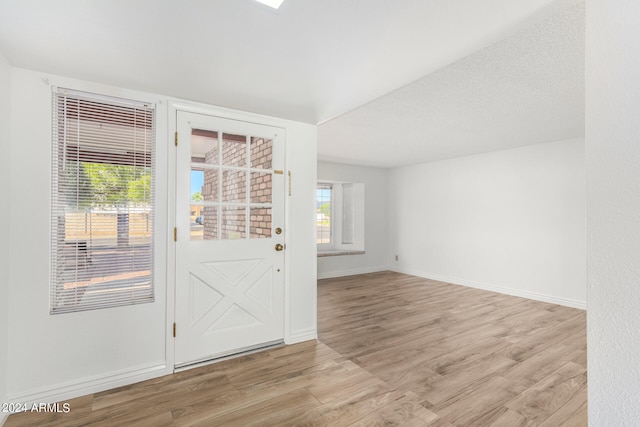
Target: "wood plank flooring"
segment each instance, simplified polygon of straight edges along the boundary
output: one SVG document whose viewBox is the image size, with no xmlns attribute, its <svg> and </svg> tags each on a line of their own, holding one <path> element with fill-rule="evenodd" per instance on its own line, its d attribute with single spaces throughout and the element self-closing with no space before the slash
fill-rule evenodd
<svg viewBox="0 0 640 427">
<path fill-rule="evenodd" d="M 587 426 L 586 321 L 584 311 L 388 272 L 318 281 L 319 340 L 270 350 L 71 400 L 69 414 L 25 413 L 10 415 L 5 426 L 424 426 Z"/>
</svg>

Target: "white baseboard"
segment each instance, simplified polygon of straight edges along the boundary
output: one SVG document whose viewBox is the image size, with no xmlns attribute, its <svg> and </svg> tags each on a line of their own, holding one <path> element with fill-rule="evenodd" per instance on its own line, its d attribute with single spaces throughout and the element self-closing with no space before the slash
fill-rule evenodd
<svg viewBox="0 0 640 427">
<path fill-rule="evenodd" d="M 8 396 L 8 401 L 14 403 L 24 403 L 28 405 L 35 403 L 49 403 L 60 402 L 89 394 L 95 393 L 123 386 L 158 377 L 171 373 L 172 369 L 167 369 L 166 365 L 164 363 L 152 365 L 143 366 L 132 369 L 118 371 L 107 374 L 79 380 L 62 383 L 52 386 L 28 391 L 28 392 Z"/>
<path fill-rule="evenodd" d="M 290 334 L 285 340 L 285 344 L 289 345 L 298 343 L 317 339 L 317 329 L 311 329 L 313 330 L 299 331 Z"/>
<path fill-rule="evenodd" d="M 388 266 L 378 266 L 376 267 L 371 267 L 354 269 L 337 271 L 318 272 L 317 277 L 319 279 L 324 279 L 342 277 L 348 276 L 386 271 L 390 270 Z"/>
<path fill-rule="evenodd" d="M 588 309 L 586 301 L 582 301 L 553 296 L 517 289 L 493 285 L 457 278 L 427 273 L 413 269 L 403 268 L 394 268 L 392 271 L 438 281 L 480 289 L 539 301 L 584 310 Z"/>
</svg>

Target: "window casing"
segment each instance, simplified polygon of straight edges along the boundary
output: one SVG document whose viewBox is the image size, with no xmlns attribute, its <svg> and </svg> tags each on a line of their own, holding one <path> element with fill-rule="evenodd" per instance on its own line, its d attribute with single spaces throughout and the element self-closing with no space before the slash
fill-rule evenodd
<svg viewBox="0 0 640 427">
<path fill-rule="evenodd" d="M 317 206 L 317 242 L 319 251 L 364 251 L 364 225 L 365 221 L 364 208 L 364 183 L 318 181 L 317 185 L 316 198 Z"/>
<path fill-rule="evenodd" d="M 333 243 L 333 220 L 333 185 L 330 183 L 318 183 L 316 191 L 316 201 L 317 209 L 316 214 L 317 236 L 317 243 L 319 247 L 330 247 Z"/>
<path fill-rule="evenodd" d="M 153 105 L 139 102 L 102 96 L 54 87 L 53 94 L 51 272 L 50 313 L 55 314 L 150 302 L 154 300 L 153 277 L 154 161 L 155 127 L 155 111 Z"/>
</svg>

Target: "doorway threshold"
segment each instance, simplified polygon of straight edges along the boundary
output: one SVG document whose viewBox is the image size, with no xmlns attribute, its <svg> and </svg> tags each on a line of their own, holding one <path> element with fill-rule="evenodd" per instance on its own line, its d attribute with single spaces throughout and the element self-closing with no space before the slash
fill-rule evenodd
<svg viewBox="0 0 640 427">
<path fill-rule="evenodd" d="M 174 366 L 174 373 L 180 372 L 191 369 L 231 359 L 256 353 L 285 346 L 283 339 L 275 341 L 264 343 L 235 350 L 230 353 L 226 353 L 218 355 L 212 355 L 198 361 L 193 361 Z"/>
</svg>

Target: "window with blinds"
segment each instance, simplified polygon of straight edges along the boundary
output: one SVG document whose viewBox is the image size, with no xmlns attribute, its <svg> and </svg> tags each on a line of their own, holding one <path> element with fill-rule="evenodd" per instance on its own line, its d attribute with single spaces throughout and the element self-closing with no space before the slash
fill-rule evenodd
<svg viewBox="0 0 640 427">
<path fill-rule="evenodd" d="M 57 88 L 53 93 L 52 211 L 51 266 L 51 313 L 63 313 L 150 302 L 154 299 L 152 274 L 153 258 L 153 207 L 155 122 L 154 105 Z"/>
</svg>

